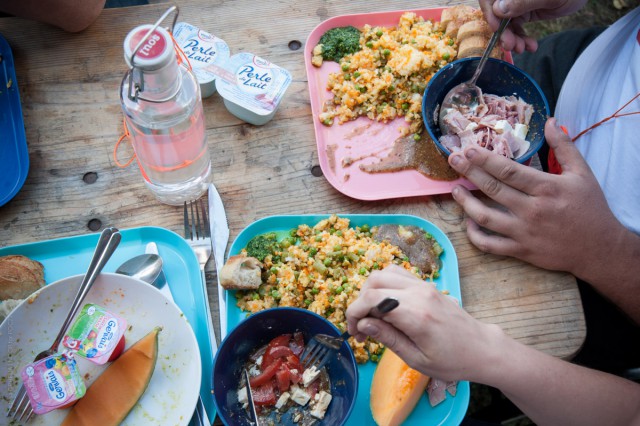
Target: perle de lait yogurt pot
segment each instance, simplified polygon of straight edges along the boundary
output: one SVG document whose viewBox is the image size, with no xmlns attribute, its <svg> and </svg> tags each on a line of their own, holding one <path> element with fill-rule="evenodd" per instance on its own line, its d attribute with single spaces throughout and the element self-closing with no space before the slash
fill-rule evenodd
<svg viewBox="0 0 640 426">
<path fill-rule="evenodd" d="M 95 304 L 86 304 L 64 336 L 62 343 L 68 349 L 96 364 L 104 364 L 117 358 L 124 349 L 125 341 L 126 320 L 114 314 Z"/>
<path fill-rule="evenodd" d="M 180 22 L 175 25 L 173 32 L 174 38 L 185 54 L 198 81 L 201 89 L 201 97 L 205 98 L 215 93 L 216 88 L 215 84 L 216 74 L 214 68 L 221 66 L 230 58 L 230 51 L 228 45 L 221 39 L 193 25 L 184 22 Z"/>
<path fill-rule="evenodd" d="M 242 52 L 232 56 L 223 66 L 223 69 L 216 70 L 219 74 L 216 79 L 216 87 L 219 93 L 223 97 L 225 106 L 229 112 L 244 121 L 256 125 L 263 125 L 273 118 L 284 94 L 291 82 L 291 75 L 288 71 L 257 56 L 246 52 Z"/>
<path fill-rule="evenodd" d="M 36 414 L 45 414 L 55 409 L 68 407 L 86 394 L 86 387 L 78 369 L 72 353 L 68 352 L 53 355 L 27 365 L 21 372 L 21 376 L 32 407 Z"/>
</svg>

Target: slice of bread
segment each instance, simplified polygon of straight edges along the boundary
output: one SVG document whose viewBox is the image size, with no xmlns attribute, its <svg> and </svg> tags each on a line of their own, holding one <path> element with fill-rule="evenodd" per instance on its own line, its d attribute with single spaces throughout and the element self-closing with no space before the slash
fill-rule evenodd
<svg viewBox="0 0 640 426">
<path fill-rule="evenodd" d="M 44 267 L 41 263 L 24 256 L 16 255 L 0 257 L 0 300 L 13 299 L 23 299 L 39 289 L 45 284 L 44 277 Z"/>
<path fill-rule="evenodd" d="M 464 40 L 470 37 L 480 36 L 488 40 L 492 37 L 492 32 L 490 28 L 488 23 L 484 20 L 474 20 L 465 23 L 461 25 L 458 31 L 457 38 L 459 43 Z"/>
<path fill-rule="evenodd" d="M 479 35 L 468 37 L 463 40 L 459 41 L 457 58 L 476 57 L 482 56 L 489 41 L 489 38 Z M 495 47 L 490 54 L 491 57 L 502 59 L 503 53 L 501 47 Z"/>
<path fill-rule="evenodd" d="M 228 290 L 234 289 L 241 290 L 257 289 L 262 282 L 261 273 L 262 263 L 256 258 L 243 255 L 236 255 L 229 258 L 220 272 L 220 282 L 223 287 Z"/>
</svg>

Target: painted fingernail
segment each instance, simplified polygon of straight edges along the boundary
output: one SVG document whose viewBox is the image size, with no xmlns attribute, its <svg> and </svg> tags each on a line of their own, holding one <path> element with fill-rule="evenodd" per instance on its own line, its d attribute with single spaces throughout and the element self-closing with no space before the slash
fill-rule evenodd
<svg viewBox="0 0 640 426">
<path fill-rule="evenodd" d="M 379 328 L 376 326 L 372 324 L 368 324 L 366 325 L 365 326 L 363 332 L 370 336 L 374 336 L 373 337 L 377 336 L 379 332 Z"/>
<path fill-rule="evenodd" d="M 466 158 L 471 159 L 475 157 L 478 153 L 476 149 L 472 148 L 465 151 L 465 154 Z"/>
<path fill-rule="evenodd" d="M 461 161 L 460 156 L 458 155 L 452 155 L 450 161 L 450 163 L 454 166 L 459 165 Z"/>
</svg>

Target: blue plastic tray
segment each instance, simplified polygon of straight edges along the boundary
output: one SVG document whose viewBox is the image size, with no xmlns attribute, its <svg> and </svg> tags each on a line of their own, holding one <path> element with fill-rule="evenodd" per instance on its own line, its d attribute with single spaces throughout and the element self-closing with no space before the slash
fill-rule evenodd
<svg viewBox="0 0 640 426">
<path fill-rule="evenodd" d="M 417 226 L 432 234 L 445 250 L 441 257 L 443 264 L 439 277 L 434 281 L 438 289 L 447 290 L 454 297 L 461 301 L 457 256 L 452 244 L 444 232 L 431 223 L 419 217 L 407 215 L 339 215 L 339 217 L 350 219 L 350 226 L 391 224 L 412 225 Z M 455 398 L 448 394 L 445 401 L 435 407 L 431 406 L 425 393 L 403 425 L 407 426 L 416 425 L 424 426 L 441 425 L 459 425 L 465 416 L 469 404 L 470 392 L 469 382 L 459 382 Z M 302 224 L 313 225 L 331 215 L 295 215 L 293 216 L 271 216 L 254 222 L 240 233 L 230 248 L 229 256 L 238 254 L 254 236 L 268 232 L 287 231 Z M 370 362 L 358 366 L 359 376 L 359 387 L 355 406 L 346 425 L 360 426 L 376 424 L 371 413 L 369 401 L 369 393 L 376 364 Z M 234 292 L 226 291 L 226 297 L 228 312 L 228 332 L 246 318 L 246 312 L 241 311 L 237 306 Z"/>
<path fill-rule="evenodd" d="M 105 267 L 104 272 L 113 272 L 127 259 L 144 253 L 146 243 L 153 242 L 157 244 L 159 254 L 163 260 L 165 275 L 175 301 L 190 323 L 198 340 L 202 363 L 202 381 L 200 393 L 210 418 L 213 422 L 216 412 L 211 391 L 212 373 L 212 362 L 206 361 L 213 359 L 209 343 L 209 337 L 206 325 L 206 307 L 198 261 L 187 242 L 177 234 L 164 228 L 152 227 L 143 227 L 121 230 L 122 240 L 119 246 Z M 99 234 L 89 234 L 80 236 L 57 239 L 0 248 L 0 256 L 12 254 L 20 254 L 41 262 L 44 266 L 46 283 L 51 283 L 66 277 L 84 273 L 90 262 Z"/>
<path fill-rule="evenodd" d="M 15 71 L 13 57 L 10 46 L 0 34 L 0 165 L 2 169 L 0 173 L 0 207 L 13 198 L 23 185 L 29 169 L 29 159 L 27 147 L 18 86 Z"/>
</svg>

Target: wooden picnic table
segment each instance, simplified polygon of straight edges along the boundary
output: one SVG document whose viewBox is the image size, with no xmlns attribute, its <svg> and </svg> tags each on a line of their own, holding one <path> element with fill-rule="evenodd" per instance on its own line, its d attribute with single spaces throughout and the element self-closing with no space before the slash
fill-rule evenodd
<svg viewBox="0 0 640 426">
<path fill-rule="evenodd" d="M 289 70 L 294 78 L 274 119 L 262 127 L 246 124 L 227 112 L 218 94 L 204 100 L 208 141 L 212 159 L 214 182 L 224 202 L 231 232 L 230 242 L 251 222 L 269 215 L 322 213 L 409 214 L 429 220 L 445 232 L 452 242 L 458 255 L 463 305 L 477 319 L 499 325 L 515 339 L 558 357 L 571 358 L 582 345 L 586 332 L 580 298 L 573 275 L 546 271 L 514 259 L 485 254 L 472 245 L 465 234 L 464 213 L 449 194 L 363 202 L 344 195 L 329 184 L 320 171 L 303 57 L 304 43 L 311 30 L 325 19 L 342 14 L 448 6 L 457 2 L 409 1 L 352 0 L 340 2 L 322 0 L 234 1 L 180 0 L 180 18 L 224 39 L 234 53 L 247 50 Z M 150 225 L 162 227 L 183 234 L 183 208 L 158 203 L 144 185 L 138 167 L 117 168 L 111 152 L 123 129 L 118 87 L 126 70 L 122 45 L 127 32 L 139 24 L 152 23 L 167 9 L 166 3 L 143 6 L 104 10 L 96 23 L 82 33 L 70 34 L 44 24 L 16 18 L 0 18 L 0 32 L 13 48 L 30 158 L 30 169 L 25 185 L 13 200 L 0 208 L 0 246 L 4 246 L 96 232 L 109 225 L 123 229 Z M 215 262 L 208 262 L 207 278 L 214 320 L 218 320 Z M 119 155 L 124 156 L 132 152 L 125 144 Z"/>
</svg>

